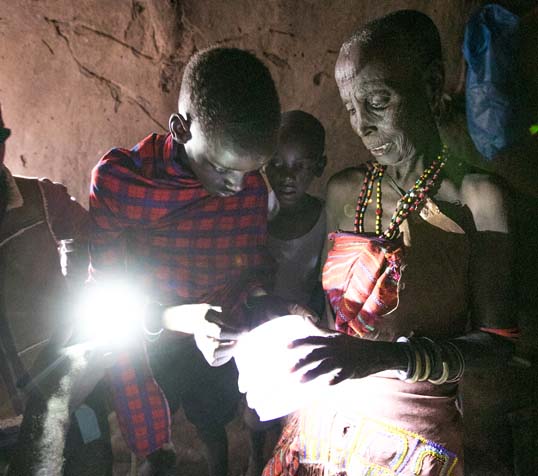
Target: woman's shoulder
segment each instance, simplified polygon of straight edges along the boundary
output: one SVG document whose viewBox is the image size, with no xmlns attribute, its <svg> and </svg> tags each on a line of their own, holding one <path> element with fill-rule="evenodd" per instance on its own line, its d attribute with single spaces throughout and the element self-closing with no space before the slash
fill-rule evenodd
<svg viewBox="0 0 538 476">
<path fill-rule="evenodd" d="M 444 181 L 441 191 L 442 199 L 452 203 L 457 203 L 468 207 L 472 215 L 477 230 L 506 231 L 506 227 L 509 197 L 507 189 L 503 180 L 499 177 L 493 174 L 473 171 L 471 170 L 462 175 L 458 180 L 453 180 L 449 179 Z"/>
<path fill-rule="evenodd" d="M 334 174 L 329 180 L 327 184 L 327 198 L 326 198 L 328 205 L 335 201 L 347 200 L 351 192 L 355 196 L 363 181 L 366 171 L 366 165 L 361 165 L 356 167 L 347 168 Z"/>
<path fill-rule="evenodd" d="M 348 184 L 355 184 L 356 180 L 364 178 L 367 168 L 365 164 L 360 165 L 355 167 L 350 167 L 337 172 L 331 176 L 328 182 L 328 187 L 337 187 Z"/>
</svg>

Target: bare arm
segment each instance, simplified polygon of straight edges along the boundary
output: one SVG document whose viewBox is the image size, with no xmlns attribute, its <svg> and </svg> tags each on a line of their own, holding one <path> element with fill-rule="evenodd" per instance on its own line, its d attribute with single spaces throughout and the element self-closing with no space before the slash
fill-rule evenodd
<svg viewBox="0 0 538 476">
<path fill-rule="evenodd" d="M 511 358 L 513 351 L 513 344 L 502 336 L 510 329 L 517 328 L 516 315 L 513 306 L 514 301 L 513 290 L 513 247 L 509 219 L 509 200 L 503 187 L 489 177 L 480 175 L 467 177 L 462 186 L 462 201 L 468 205 L 473 215 L 476 227 L 476 231 L 471 238 L 471 253 L 470 274 L 472 323 L 474 332 L 454 340 L 464 357 L 466 368 L 490 368 L 505 364 Z"/>
</svg>

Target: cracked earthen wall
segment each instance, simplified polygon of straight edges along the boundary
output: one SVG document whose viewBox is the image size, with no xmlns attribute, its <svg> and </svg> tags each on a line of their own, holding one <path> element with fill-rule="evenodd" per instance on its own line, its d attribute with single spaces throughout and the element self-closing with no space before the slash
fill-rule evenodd
<svg viewBox="0 0 538 476">
<path fill-rule="evenodd" d="M 90 171 L 100 156 L 113 146 L 129 147 L 152 131 L 164 132 L 170 113 L 174 110 L 183 66 L 193 51 L 214 44 L 235 46 L 252 50 L 267 63 L 277 83 L 284 109 L 301 108 L 318 116 L 327 128 L 329 165 L 323 178 L 313 186 L 314 192 L 322 194 L 324 181 L 335 171 L 365 158 L 364 151 L 351 131 L 333 79 L 333 67 L 341 42 L 361 23 L 395 9 L 414 8 L 430 14 L 440 28 L 445 48 L 448 90 L 453 90 L 459 81 L 460 45 L 464 22 L 478 1 L 454 0 L 184 0 L 0 0 L 0 98 L 6 123 L 14 130 L 7 147 L 7 164 L 15 173 L 48 177 L 66 184 L 73 194 L 86 206 Z"/>
</svg>

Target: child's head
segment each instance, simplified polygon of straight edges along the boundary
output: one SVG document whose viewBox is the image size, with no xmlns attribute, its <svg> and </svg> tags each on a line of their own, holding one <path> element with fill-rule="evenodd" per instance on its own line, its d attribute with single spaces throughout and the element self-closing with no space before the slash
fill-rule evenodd
<svg viewBox="0 0 538 476">
<path fill-rule="evenodd" d="M 248 173 L 259 169 L 266 164 L 274 152 L 280 118 L 280 106 L 275 86 L 267 67 L 250 52 L 232 48 L 211 48 L 197 53 L 191 58 L 184 71 L 178 104 L 179 114 L 173 114 L 170 119 L 170 130 L 175 140 L 184 144 L 191 168 L 204 187 L 212 194 L 226 196 L 236 193 L 242 189 L 244 176 Z"/>
<path fill-rule="evenodd" d="M 314 177 L 320 177 L 327 162 L 324 154 L 325 142 L 325 130 L 321 123 L 314 116 L 299 110 L 295 110 L 282 114 L 278 138 L 277 150 L 267 168 L 267 174 L 272 187 L 277 197 L 281 208 L 291 208 L 298 204 L 305 194 Z"/>
</svg>

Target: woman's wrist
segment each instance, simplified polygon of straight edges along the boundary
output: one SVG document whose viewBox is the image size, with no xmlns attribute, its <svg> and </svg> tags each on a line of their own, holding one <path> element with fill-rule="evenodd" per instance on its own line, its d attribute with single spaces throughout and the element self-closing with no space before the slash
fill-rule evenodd
<svg viewBox="0 0 538 476">
<path fill-rule="evenodd" d="M 400 337 L 397 342 L 406 355 L 407 359 L 407 367 L 398 369 L 400 378 L 408 383 L 412 383 L 428 381 L 433 384 L 440 385 L 446 382 L 452 383 L 460 380 L 463 375 L 465 368 L 465 363 L 463 355 L 458 347 L 451 341 L 436 342 L 426 337 Z"/>
<path fill-rule="evenodd" d="M 376 342 L 380 347 L 380 353 L 381 357 L 380 362 L 381 370 L 393 370 L 406 371 L 407 369 L 409 360 L 406 345 L 398 342 Z"/>
</svg>

